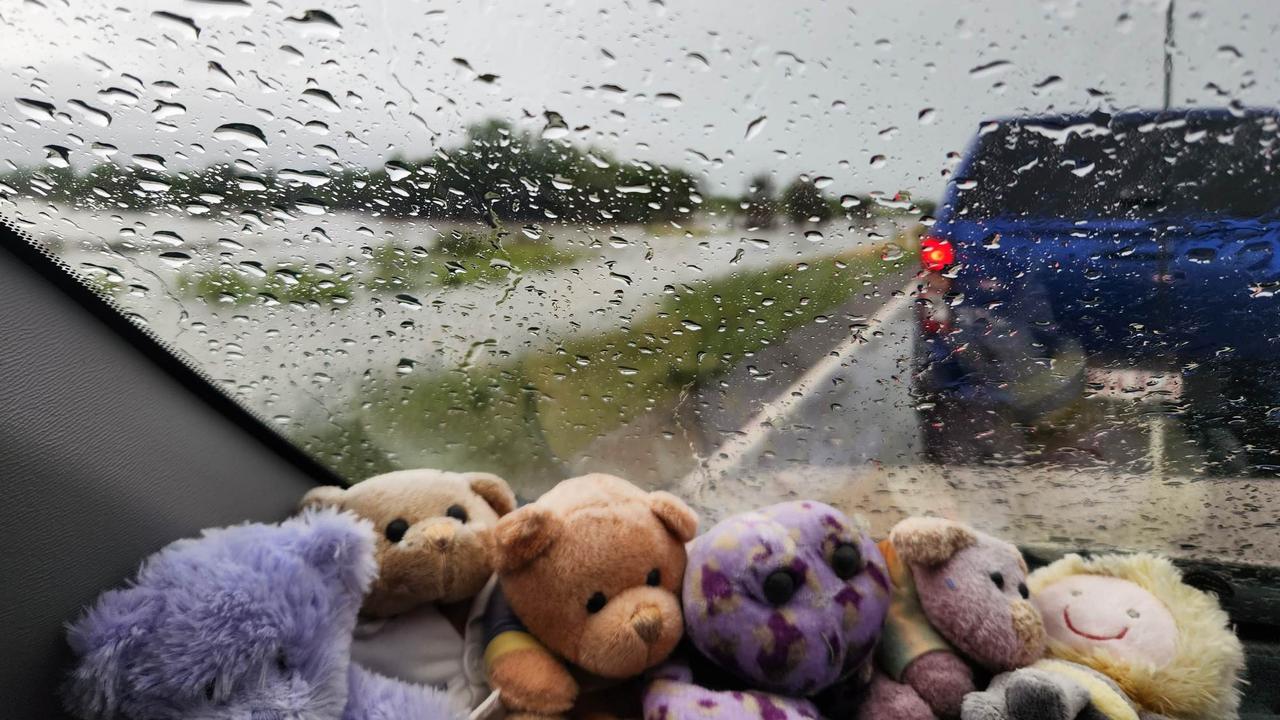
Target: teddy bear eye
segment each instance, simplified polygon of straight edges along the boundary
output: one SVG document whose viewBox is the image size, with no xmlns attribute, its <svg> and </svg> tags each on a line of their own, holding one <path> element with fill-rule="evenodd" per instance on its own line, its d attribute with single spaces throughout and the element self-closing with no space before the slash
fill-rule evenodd
<svg viewBox="0 0 1280 720">
<path fill-rule="evenodd" d="M 837 577 L 843 580 L 847 580 L 851 578 L 863 569 L 863 561 L 861 553 L 858 547 L 850 543 L 843 543 L 836 548 L 832 556 L 832 567 Z"/>
<path fill-rule="evenodd" d="M 386 537 L 390 542 L 397 543 L 402 539 L 407 532 L 409 525 L 406 520 L 397 518 L 389 523 L 386 527 L 384 532 Z"/>
<path fill-rule="evenodd" d="M 1020 596 L 1024 599 L 1029 599 L 1029 589 L 1025 583 L 1019 583 L 1018 589 Z"/>
<path fill-rule="evenodd" d="M 1004 586 L 1004 579 L 1003 574 L 997 571 L 990 572 L 990 578 L 997 588 L 1003 590 Z"/>
<path fill-rule="evenodd" d="M 461 505 L 455 504 L 448 507 L 446 511 L 446 516 L 457 520 L 462 523 L 466 523 L 468 519 L 468 515 L 465 509 Z"/>
<path fill-rule="evenodd" d="M 1137 619 L 1140 617 L 1140 613 L 1136 609 L 1128 609 L 1126 613 L 1130 618 Z"/>
<path fill-rule="evenodd" d="M 769 574 L 765 579 L 763 585 L 763 592 L 767 601 L 774 606 L 780 606 L 786 603 L 796 592 L 798 583 L 793 573 L 788 570 L 778 570 Z"/>
<path fill-rule="evenodd" d="M 654 568 L 647 574 L 646 581 L 647 585 L 655 587 L 661 584 L 661 574 L 659 568 Z"/>
<path fill-rule="evenodd" d="M 600 611 L 607 603 L 607 597 L 601 592 L 596 592 L 587 600 L 586 607 L 588 613 L 594 614 Z"/>
</svg>

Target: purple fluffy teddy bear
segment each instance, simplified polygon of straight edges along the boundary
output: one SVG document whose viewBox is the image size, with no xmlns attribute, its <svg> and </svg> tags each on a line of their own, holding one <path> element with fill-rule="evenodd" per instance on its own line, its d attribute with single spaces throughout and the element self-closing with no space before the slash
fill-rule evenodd
<svg viewBox="0 0 1280 720">
<path fill-rule="evenodd" d="M 645 720 L 726 719 L 796 720 L 848 714 L 870 676 L 871 660 L 889 604 L 890 585 L 885 562 L 875 543 L 840 511 L 819 502 L 801 501 L 775 505 L 726 519 L 690 543 L 683 592 L 686 633 L 695 650 L 686 661 L 672 661 L 655 671 L 644 697 Z"/>
<path fill-rule="evenodd" d="M 108 591 L 69 628 L 69 641 L 77 661 L 64 690 L 64 703 L 72 713 L 87 720 L 441 720 L 455 717 L 442 694 L 368 673 L 349 661 L 351 636 L 363 597 L 376 573 L 372 527 L 350 514 L 319 509 L 276 525 L 250 524 L 207 531 L 199 538 L 176 541 L 148 559 L 128 587 Z"/>
</svg>

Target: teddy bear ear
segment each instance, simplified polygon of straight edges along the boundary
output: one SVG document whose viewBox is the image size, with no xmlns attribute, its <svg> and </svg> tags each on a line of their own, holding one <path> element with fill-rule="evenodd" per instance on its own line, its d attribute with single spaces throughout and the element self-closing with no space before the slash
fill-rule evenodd
<svg viewBox="0 0 1280 720">
<path fill-rule="evenodd" d="M 693 539 L 697 533 L 698 519 L 697 514 L 675 495 L 665 491 L 656 491 L 648 494 L 647 499 L 651 510 L 674 536 L 682 543 L 686 543 Z"/>
<path fill-rule="evenodd" d="M 528 505 L 502 517 L 494 527 L 496 566 L 500 572 L 509 572 L 521 569 L 542 554 L 553 544 L 563 528 L 561 521 L 550 511 L 535 504 Z"/>
<path fill-rule="evenodd" d="M 135 662 L 138 646 L 145 640 L 164 603 L 159 594 L 149 588 L 133 587 L 125 589 L 108 591 L 80 618 L 68 626 L 68 642 L 77 660 L 62 689 L 63 704 L 77 717 L 96 719 L 117 717 L 126 698 L 126 673 Z"/>
<path fill-rule="evenodd" d="M 346 490 L 337 486 L 327 485 L 316 487 L 307 492 L 299 503 L 299 509 L 325 507 L 343 507 L 343 500 Z"/>
<path fill-rule="evenodd" d="M 282 523 L 282 529 L 292 525 L 296 533 L 292 548 L 310 565 L 331 581 L 343 592 L 345 599 L 359 605 L 377 574 L 377 561 L 375 557 L 375 541 L 372 524 L 349 512 L 328 508 L 306 509 L 298 516 Z"/>
<path fill-rule="evenodd" d="M 911 517 L 901 521 L 890 531 L 890 540 L 895 551 L 906 563 L 927 566 L 934 566 L 944 563 L 960 550 L 976 544 L 978 539 L 974 531 L 964 524 L 946 519 L 930 517 Z"/>
<path fill-rule="evenodd" d="M 478 495 L 490 505 L 499 517 L 505 516 L 514 510 L 516 503 L 514 494 L 506 481 L 499 477 L 490 473 L 473 472 L 466 474 L 466 478 L 472 491 Z"/>
</svg>

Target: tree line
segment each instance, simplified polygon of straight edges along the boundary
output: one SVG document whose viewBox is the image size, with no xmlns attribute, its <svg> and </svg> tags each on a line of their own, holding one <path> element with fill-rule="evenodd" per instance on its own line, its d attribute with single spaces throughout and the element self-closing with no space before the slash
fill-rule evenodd
<svg viewBox="0 0 1280 720">
<path fill-rule="evenodd" d="M 0 175 L 0 193 L 27 195 L 121 209 L 141 209 L 174 206 L 197 212 L 203 207 L 246 208 L 276 207 L 287 212 L 310 207 L 401 217 L 434 218 L 481 221 L 494 225 L 503 221 L 559 221 L 588 224 L 674 222 L 706 210 L 738 216 L 749 226 L 770 227 L 780 214 L 796 223 L 825 221 L 840 214 L 850 217 L 871 212 L 869 198 L 830 198 L 807 176 L 798 177 L 778 196 L 768 175 L 753 177 L 743 197 L 706 197 L 695 175 L 685 170 L 637 160 L 620 161 L 606 151 L 580 148 L 516 129 L 503 120 L 490 120 L 470 127 L 461 144 L 418 159 L 394 158 L 379 168 L 344 167 L 337 170 L 269 169 L 254 173 L 240 171 L 228 164 L 217 164 L 200 170 L 168 172 L 161 157 L 136 155 L 129 166 L 107 161 L 80 173 L 71 166 L 14 169 Z"/>
</svg>

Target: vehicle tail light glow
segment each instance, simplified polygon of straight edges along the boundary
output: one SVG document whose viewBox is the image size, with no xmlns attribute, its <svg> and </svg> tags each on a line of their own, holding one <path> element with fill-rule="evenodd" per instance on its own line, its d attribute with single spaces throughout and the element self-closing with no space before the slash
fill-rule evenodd
<svg viewBox="0 0 1280 720">
<path fill-rule="evenodd" d="M 955 262 L 955 249 L 949 240 L 926 235 L 921 242 L 921 261 L 924 268 L 930 271 L 940 271 Z"/>
</svg>

